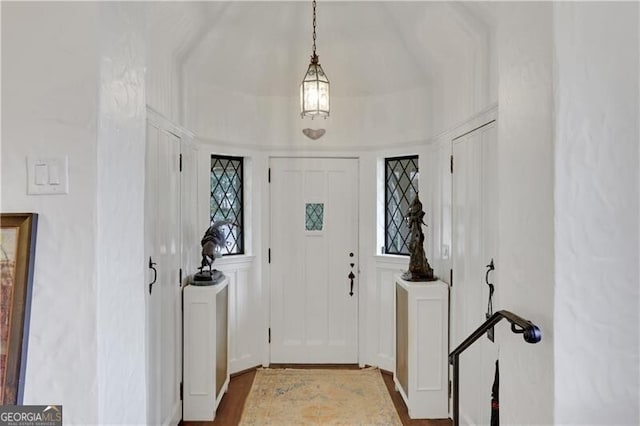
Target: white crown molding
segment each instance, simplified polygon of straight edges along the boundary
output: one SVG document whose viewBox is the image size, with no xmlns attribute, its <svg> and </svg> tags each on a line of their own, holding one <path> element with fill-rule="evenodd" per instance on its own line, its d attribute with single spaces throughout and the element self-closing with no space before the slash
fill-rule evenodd
<svg viewBox="0 0 640 426">
<path fill-rule="evenodd" d="M 433 142 L 438 142 L 444 139 L 453 139 L 475 128 L 492 120 L 497 120 L 499 110 L 497 102 L 491 104 L 464 120 L 446 130 L 442 131 L 433 138 Z"/>
<path fill-rule="evenodd" d="M 187 137 L 193 139 L 195 138 L 195 134 L 191 131 L 177 124 L 152 107 L 146 104 L 147 120 L 160 129 L 170 132 L 179 137 Z"/>
</svg>

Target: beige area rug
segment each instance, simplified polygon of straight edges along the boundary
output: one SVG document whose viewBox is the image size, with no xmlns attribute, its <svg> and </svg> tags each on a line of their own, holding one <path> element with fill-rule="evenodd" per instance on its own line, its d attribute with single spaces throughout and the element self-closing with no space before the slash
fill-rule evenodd
<svg viewBox="0 0 640 426">
<path fill-rule="evenodd" d="M 246 401 L 240 424 L 246 426 L 305 425 L 382 425 L 387 426 L 402 425 L 386 387 L 380 372 L 376 367 L 359 370 L 275 369 L 258 369 L 250 392 Z"/>
</svg>

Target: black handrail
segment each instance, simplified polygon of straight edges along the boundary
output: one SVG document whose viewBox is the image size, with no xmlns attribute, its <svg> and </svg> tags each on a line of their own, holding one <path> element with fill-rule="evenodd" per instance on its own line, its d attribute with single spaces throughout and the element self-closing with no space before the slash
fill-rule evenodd
<svg viewBox="0 0 640 426">
<path fill-rule="evenodd" d="M 495 313 L 453 350 L 449 355 L 449 362 L 453 367 L 453 426 L 459 426 L 459 355 L 463 352 L 477 340 L 504 318 L 508 320 L 511 324 L 511 332 L 518 334 L 523 334 L 524 341 L 534 344 L 540 342 L 542 338 L 541 331 L 536 325 L 529 321 L 524 319 L 517 315 L 505 310 L 502 310 Z"/>
</svg>

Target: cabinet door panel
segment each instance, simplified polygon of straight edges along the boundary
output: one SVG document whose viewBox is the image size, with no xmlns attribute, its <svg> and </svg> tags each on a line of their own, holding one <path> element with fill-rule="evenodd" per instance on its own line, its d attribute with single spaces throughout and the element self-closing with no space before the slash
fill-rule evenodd
<svg viewBox="0 0 640 426">
<path fill-rule="evenodd" d="M 408 383 L 408 309 L 408 295 L 406 290 L 400 286 L 396 286 L 396 375 L 400 385 L 407 395 L 409 390 Z"/>
<path fill-rule="evenodd" d="M 228 301 L 228 286 L 217 294 L 216 301 L 216 376 L 216 395 L 220 395 L 228 374 Z"/>
</svg>

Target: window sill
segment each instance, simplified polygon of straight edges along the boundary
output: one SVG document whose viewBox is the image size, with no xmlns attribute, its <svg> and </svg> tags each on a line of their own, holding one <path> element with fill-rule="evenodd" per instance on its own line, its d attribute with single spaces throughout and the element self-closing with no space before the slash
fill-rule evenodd
<svg viewBox="0 0 640 426">
<path fill-rule="evenodd" d="M 401 255 L 383 254 L 385 255 L 375 255 L 374 260 L 378 263 L 386 263 L 396 265 L 407 265 L 409 262 L 409 256 Z"/>
<path fill-rule="evenodd" d="M 224 266 L 243 265 L 252 263 L 256 257 L 253 255 L 248 255 L 244 254 L 241 255 L 224 256 L 216 259 L 213 264 L 213 269 L 217 266 Z"/>
</svg>

